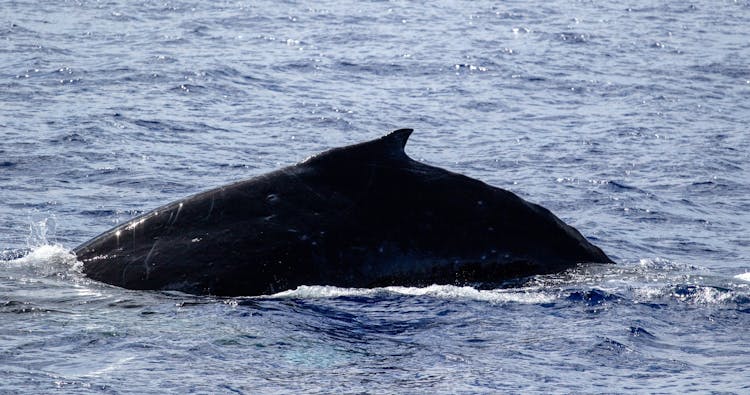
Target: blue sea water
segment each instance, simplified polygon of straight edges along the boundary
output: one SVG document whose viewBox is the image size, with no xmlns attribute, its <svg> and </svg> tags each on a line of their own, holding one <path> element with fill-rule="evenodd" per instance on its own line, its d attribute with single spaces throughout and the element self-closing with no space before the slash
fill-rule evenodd
<svg viewBox="0 0 750 395">
<path fill-rule="evenodd" d="M 449 393 L 750 393 L 750 154 L 750 1 L 603 1 L 409 2 L 75 1 L 45 2 L 0 0 L 0 393 Z M 585 267 L 559 274 L 532 278 L 515 288 L 488 290 L 436 285 L 424 288 L 349 289 L 310 286 L 260 298 L 219 298 L 125 290 L 92 281 L 82 275 L 69 249 L 122 221 L 186 195 L 292 164 L 324 149 L 369 140 L 401 126 L 416 129 L 406 149 L 413 158 L 486 181 L 548 207 L 619 261 L 617 265 Z"/>
</svg>

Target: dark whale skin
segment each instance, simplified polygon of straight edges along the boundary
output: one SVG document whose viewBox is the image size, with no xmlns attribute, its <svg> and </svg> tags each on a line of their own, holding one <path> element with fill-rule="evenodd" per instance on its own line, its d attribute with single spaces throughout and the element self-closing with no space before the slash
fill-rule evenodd
<svg viewBox="0 0 750 395">
<path fill-rule="evenodd" d="M 303 285 L 327 285 L 343 287 L 422 286 L 433 284 L 478 285 L 495 284 L 520 277 L 558 272 L 582 263 L 612 263 L 605 253 L 542 206 L 525 201 L 513 193 L 456 173 L 411 160 L 403 150 L 412 129 L 400 129 L 376 140 L 326 151 L 294 165 L 260 176 L 200 193 L 158 208 L 111 229 L 73 250 L 89 278 L 125 288 L 145 290 L 174 290 L 194 294 L 245 296 L 271 294 Z"/>
</svg>

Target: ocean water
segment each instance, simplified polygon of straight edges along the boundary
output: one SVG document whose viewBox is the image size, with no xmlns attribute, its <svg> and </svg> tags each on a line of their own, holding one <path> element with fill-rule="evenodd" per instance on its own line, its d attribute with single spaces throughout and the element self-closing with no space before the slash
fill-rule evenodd
<svg viewBox="0 0 750 395">
<path fill-rule="evenodd" d="M 750 132 L 750 1 L 645 1 L 369 2 L 9 1 L 0 1 L 0 393 L 228 393 L 618 393 L 750 393 Z M 618 265 L 583 267 L 560 274 L 531 278 L 512 288 L 488 290 L 436 285 L 424 288 L 349 289 L 309 286 L 263 297 L 223 298 L 124 290 L 83 277 L 70 249 L 130 217 L 187 195 L 292 164 L 324 149 L 369 140 L 402 126 L 416 129 L 406 149 L 413 158 L 486 181 L 546 206 L 605 250 Z"/>
</svg>

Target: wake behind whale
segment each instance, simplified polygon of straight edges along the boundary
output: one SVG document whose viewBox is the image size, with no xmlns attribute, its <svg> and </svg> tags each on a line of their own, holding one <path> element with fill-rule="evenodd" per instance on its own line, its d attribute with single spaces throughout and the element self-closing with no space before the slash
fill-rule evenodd
<svg viewBox="0 0 750 395">
<path fill-rule="evenodd" d="M 558 272 L 581 263 L 612 263 L 605 253 L 542 206 L 525 201 L 513 193 L 456 173 L 411 160 L 403 150 L 412 129 L 400 129 L 376 140 L 330 150 L 277 171 L 203 192 L 158 208 L 111 229 L 74 249 L 88 278 L 131 289 L 176 290 L 189 293 L 232 296 L 271 294 L 305 285 L 328 285 L 341 287 L 422 286 L 433 284 L 471 285 L 492 284 L 525 276 Z"/>
</svg>

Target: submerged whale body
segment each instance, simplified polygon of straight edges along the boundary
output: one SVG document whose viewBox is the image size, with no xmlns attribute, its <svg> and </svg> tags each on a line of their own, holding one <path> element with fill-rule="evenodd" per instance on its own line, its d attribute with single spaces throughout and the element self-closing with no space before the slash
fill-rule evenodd
<svg viewBox="0 0 750 395">
<path fill-rule="evenodd" d="M 400 129 L 376 140 L 323 152 L 300 163 L 267 174 L 200 193 L 156 209 L 120 225 L 77 247 L 74 251 L 87 277 L 129 289 L 176 290 L 188 293 L 232 296 L 270 294 L 304 285 L 329 285 L 342 287 L 419 286 L 434 284 L 475 285 L 498 284 L 509 279 L 561 271 L 584 262 L 612 263 L 601 250 L 545 208 L 526 201 L 512 193 L 471 178 L 412 160 L 403 150 L 412 129 Z"/>
</svg>

